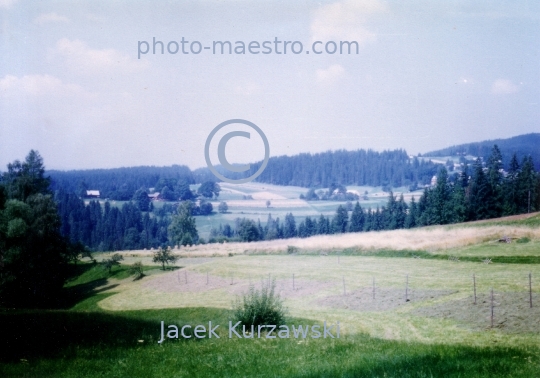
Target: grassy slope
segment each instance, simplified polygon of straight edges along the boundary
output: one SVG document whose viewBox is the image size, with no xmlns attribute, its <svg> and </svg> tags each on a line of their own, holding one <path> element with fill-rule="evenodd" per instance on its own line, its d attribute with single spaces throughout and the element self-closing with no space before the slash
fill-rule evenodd
<svg viewBox="0 0 540 378">
<path fill-rule="evenodd" d="M 344 324 L 343 338 L 336 340 L 230 340 L 225 336 L 218 340 L 167 341 L 161 346 L 156 343 L 161 319 L 170 324 L 203 324 L 210 320 L 225 327 L 231 314 L 226 310 L 213 307 L 211 303 L 229 303 L 233 296 L 221 292 L 196 294 L 203 307 L 190 307 L 187 302 L 174 303 L 183 297 L 164 297 L 157 293 L 145 293 L 135 289 L 148 278 L 123 288 L 124 282 L 116 280 L 127 276 L 125 267 L 114 267 L 112 280 L 100 269 L 81 265 L 65 289 L 72 294 L 68 310 L 0 310 L 0 345 L 5 352 L 0 356 L 0 376 L 80 377 L 213 376 L 281 376 L 304 377 L 332 376 L 407 377 L 431 376 L 460 377 L 464 376 L 485 377 L 505 376 L 536 377 L 540 368 L 540 349 L 535 341 L 539 335 L 505 335 L 496 330 L 479 332 L 457 328 L 452 321 L 428 319 L 407 314 L 421 305 L 412 303 L 408 307 L 392 311 L 369 313 L 356 313 L 343 309 L 309 309 L 310 301 L 299 298 L 288 302 L 292 314 L 302 318 L 290 319 L 295 324 L 311 324 L 329 316 L 341 319 Z M 339 292 L 342 277 L 346 278 L 348 290 L 360 289 L 375 275 L 380 287 L 402 287 L 404 274 L 409 273 L 411 289 L 439 288 L 443 284 L 465 292 L 454 296 L 470 295 L 470 276 L 474 271 L 480 279 L 478 290 L 484 292 L 494 286 L 499 290 L 511 292 L 522 290 L 527 285 L 521 276 L 533 269 L 535 277 L 539 276 L 538 265 L 522 264 L 485 264 L 464 261 L 468 257 L 503 255 L 514 257 L 539 257 L 538 239 L 523 243 L 481 244 L 449 250 L 450 255 L 460 255 L 462 261 L 432 260 L 435 256 L 424 251 L 404 251 L 383 250 L 368 252 L 344 250 L 338 265 L 335 256 L 250 256 L 216 259 L 205 264 L 190 266 L 192 273 L 210 271 L 217 276 L 227 276 L 233 269 L 239 280 L 265 275 L 270 271 L 280 279 L 286 279 L 295 271 L 298 279 L 330 282 L 328 293 Z M 120 311 L 104 311 L 97 303 L 115 303 L 127 295 L 128 302 L 137 305 L 151 300 L 156 307 L 184 307 Z M 492 221 L 496 225 L 507 222 L 514 226 L 537 227 L 538 216 L 525 221 Z M 533 289 L 537 293 L 540 289 L 535 281 Z M 372 256 L 346 256 L 361 253 Z M 346 328 L 348 322 L 358 326 Z M 424 258 L 412 259 L 413 254 Z M 402 340 L 383 340 L 387 337 Z M 449 342 L 439 342 L 446 337 Z"/>
<path fill-rule="evenodd" d="M 438 376 L 453 377 L 471 376 L 478 377 L 534 376 L 540 367 L 538 348 L 476 347 L 462 347 L 442 345 L 430 345 L 375 339 L 361 334 L 338 339 L 303 340 L 291 339 L 268 340 L 264 339 L 244 340 L 230 339 L 221 331 L 219 339 L 188 340 L 168 340 L 161 346 L 156 343 L 159 332 L 159 322 L 163 320 L 168 324 L 204 324 L 209 320 L 224 325 L 229 321 L 227 311 L 205 308 L 194 308 L 167 310 L 130 311 L 117 313 L 104 312 L 89 304 L 87 311 L 21 311 L 1 313 L 2 342 L 4 352 L 0 360 L 0 374 L 4 377 L 27 376 L 52 377 L 118 377 L 122 376 L 137 377 L 161 376 L 166 377 L 250 376 L 269 377 L 281 376 L 300 377 L 339 376 L 400 377 Z M 297 324 L 306 322 L 296 318 Z"/>
</svg>

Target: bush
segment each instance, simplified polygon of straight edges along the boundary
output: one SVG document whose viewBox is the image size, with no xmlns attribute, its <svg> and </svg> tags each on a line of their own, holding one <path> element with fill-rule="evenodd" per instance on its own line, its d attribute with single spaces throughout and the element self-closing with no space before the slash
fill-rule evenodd
<svg viewBox="0 0 540 378">
<path fill-rule="evenodd" d="M 222 201 L 219 205 L 218 207 L 218 211 L 221 213 L 226 213 L 228 210 L 228 206 L 226 202 Z"/>
<path fill-rule="evenodd" d="M 190 233 L 185 233 L 187 234 L 184 234 L 181 240 L 180 244 L 183 246 L 191 246 L 194 244 L 193 239 Z"/>
<path fill-rule="evenodd" d="M 138 280 L 144 277 L 145 275 L 143 271 L 143 266 L 141 261 L 138 261 L 131 265 L 128 270 L 130 275 L 135 275 L 135 279 L 133 280 Z"/>
<path fill-rule="evenodd" d="M 275 279 L 270 282 L 262 282 L 260 290 L 255 289 L 253 285 L 250 285 L 248 292 L 243 294 L 242 298 L 237 297 L 233 307 L 235 322 L 239 321 L 244 325 L 248 326 L 269 325 L 275 325 L 277 326 L 285 324 L 286 310 L 283 305 L 283 300 L 279 295 L 275 293 Z"/>
<path fill-rule="evenodd" d="M 526 237 L 521 237 L 523 238 L 520 238 L 515 242 L 520 243 L 528 243 L 530 242 L 530 238 Z"/>
<path fill-rule="evenodd" d="M 297 248 L 299 247 L 291 246 L 287 246 L 287 254 L 292 254 L 297 253 L 299 249 Z"/>
</svg>

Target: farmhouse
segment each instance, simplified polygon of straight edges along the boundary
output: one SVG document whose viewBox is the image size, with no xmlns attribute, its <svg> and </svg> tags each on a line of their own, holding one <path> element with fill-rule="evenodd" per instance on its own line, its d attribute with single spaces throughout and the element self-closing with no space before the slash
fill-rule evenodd
<svg viewBox="0 0 540 378">
<path fill-rule="evenodd" d="M 154 200 L 158 200 L 161 198 L 159 197 L 160 193 L 159 192 L 155 192 L 155 193 L 148 194 L 148 196 L 149 200 L 154 201 Z"/>
<path fill-rule="evenodd" d="M 93 198 L 100 198 L 100 191 L 98 190 L 87 190 L 86 193 L 86 197 Z"/>
</svg>

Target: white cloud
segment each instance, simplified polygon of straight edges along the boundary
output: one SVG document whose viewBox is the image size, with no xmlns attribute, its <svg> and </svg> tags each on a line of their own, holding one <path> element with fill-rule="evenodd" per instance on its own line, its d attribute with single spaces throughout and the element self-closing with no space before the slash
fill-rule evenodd
<svg viewBox="0 0 540 378">
<path fill-rule="evenodd" d="M 313 41 L 318 40 L 322 41 L 337 40 L 341 40 L 356 41 L 360 44 L 375 40 L 375 34 L 366 28 L 365 24 L 369 16 L 386 11 L 386 6 L 378 0 L 346 0 L 325 5 L 319 8 L 314 12 L 311 25 L 311 36 Z"/>
<path fill-rule="evenodd" d="M 317 80 L 319 83 L 328 84 L 332 84 L 338 80 L 343 76 L 345 70 L 340 64 L 334 64 L 326 69 L 320 69 L 316 70 Z"/>
<path fill-rule="evenodd" d="M 492 85 L 491 92 L 493 94 L 509 94 L 516 93 L 519 89 L 520 88 L 511 81 L 506 79 L 496 79 Z"/>
<path fill-rule="evenodd" d="M 43 25 L 47 23 L 69 22 L 69 19 L 54 12 L 49 12 L 51 13 L 45 13 L 41 14 L 34 19 L 34 23 L 38 24 L 39 25 Z"/>
<path fill-rule="evenodd" d="M 6 97 L 15 94 L 20 94 L 34 96 L 69 96 L 87 93 L 80 86 L 72 84 L 66 84 L 56 77 L 48 75 L 25 75 L 20 78 L 12 75 L 6 75 L 5 77 L 0 79 L 0 95 Z"/>
<path fill-rule="evenodd" d="M 115 70 L 125 73 L 131 73 L 139 71 L 143 69 L 147 66 L 147 62 L 139 62 L 132 59 L 127 55 L 120 52 L 114 49 L 92 49 L 84 42 L 80 40 L 71 40 L 64 38 L 57 42 L 56 47 L 56 52 L 64 58 L 65 62 L 71 70 L 78 72 L 89 74 L 94 73 L 102 73 L 105 71 Z"/>
<path fill-rule="evenodd" d="M 0 0 L 0 8 L 8 9 L 17 2 L 19 1 L 17 0 Z"/>
</svg>

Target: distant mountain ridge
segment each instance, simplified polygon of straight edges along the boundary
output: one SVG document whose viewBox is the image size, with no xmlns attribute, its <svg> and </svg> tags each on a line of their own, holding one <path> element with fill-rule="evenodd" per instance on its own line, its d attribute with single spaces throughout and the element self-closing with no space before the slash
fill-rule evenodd
<svg viewBox="0 0 540 378">
<path fill-rule="evenodd" d="M 536 170 L 540 172 L 540 133 L 531 133 L 504 139 L 497 139 L 451 146 L 443 149 L 433 151 L 423 154 L 424 157 L 450 156 L 461 155 L 470 155 L 480 157 L 487 159 L 490 154 L 495 143 L 499 148 L 503 157 L 503 165 L 507 166 L 513 154 L 516 153 L 519 162 L 521 162 L 524 156 L 532 156 Z"/>
<path fill-rule="evenodd" d="M 319 153 L 303 153 L 292 156 L 283 156 L 271 157 L 264 172 L 255 181 L 280 185 L 293 185 L 307 187 L 327 187 L 332 184 L 400 187 L 416 183 L 420 185 L 427 184 L 443 164 L 409 156 L 405 150 L 398 150 L 377 152 L 372 150 L 358 150 L 354 151 L 338 150 Z M 191 170 L 186 166 L 173 165 L 169 167 L 138 167 L 66 171 L 52 170 L 46 172 L 51 176 L 53 190 L 62 189 L 66 191 L 79 193 L 86 189 L 100 190 L 102 197 L 121 200 L 129 200 L 137 189 L 153 187 L 161 179 L 172 179 L 190 184 L 217 180 L 207 167 Z M 524 156 L 532 155 L 536 171 L 540 171 L 540 133 L 531 133 L 510 138 L 490 140 L 453 146 L 423 154 L 424 157 L 438 157 L 464 155 L 480 156 L 487 160 L 495 143 L 499 145 L 503 158 L 503 165 L 507 166 L 513 153 L 517 154 L 520 164 Z M 251 169 L 247 172 L 231 174 L 218 165 L 216 169 L 232 179 L 247 177 L 256 172 L 262 162 L 251 163 Z"/>
</svg>

